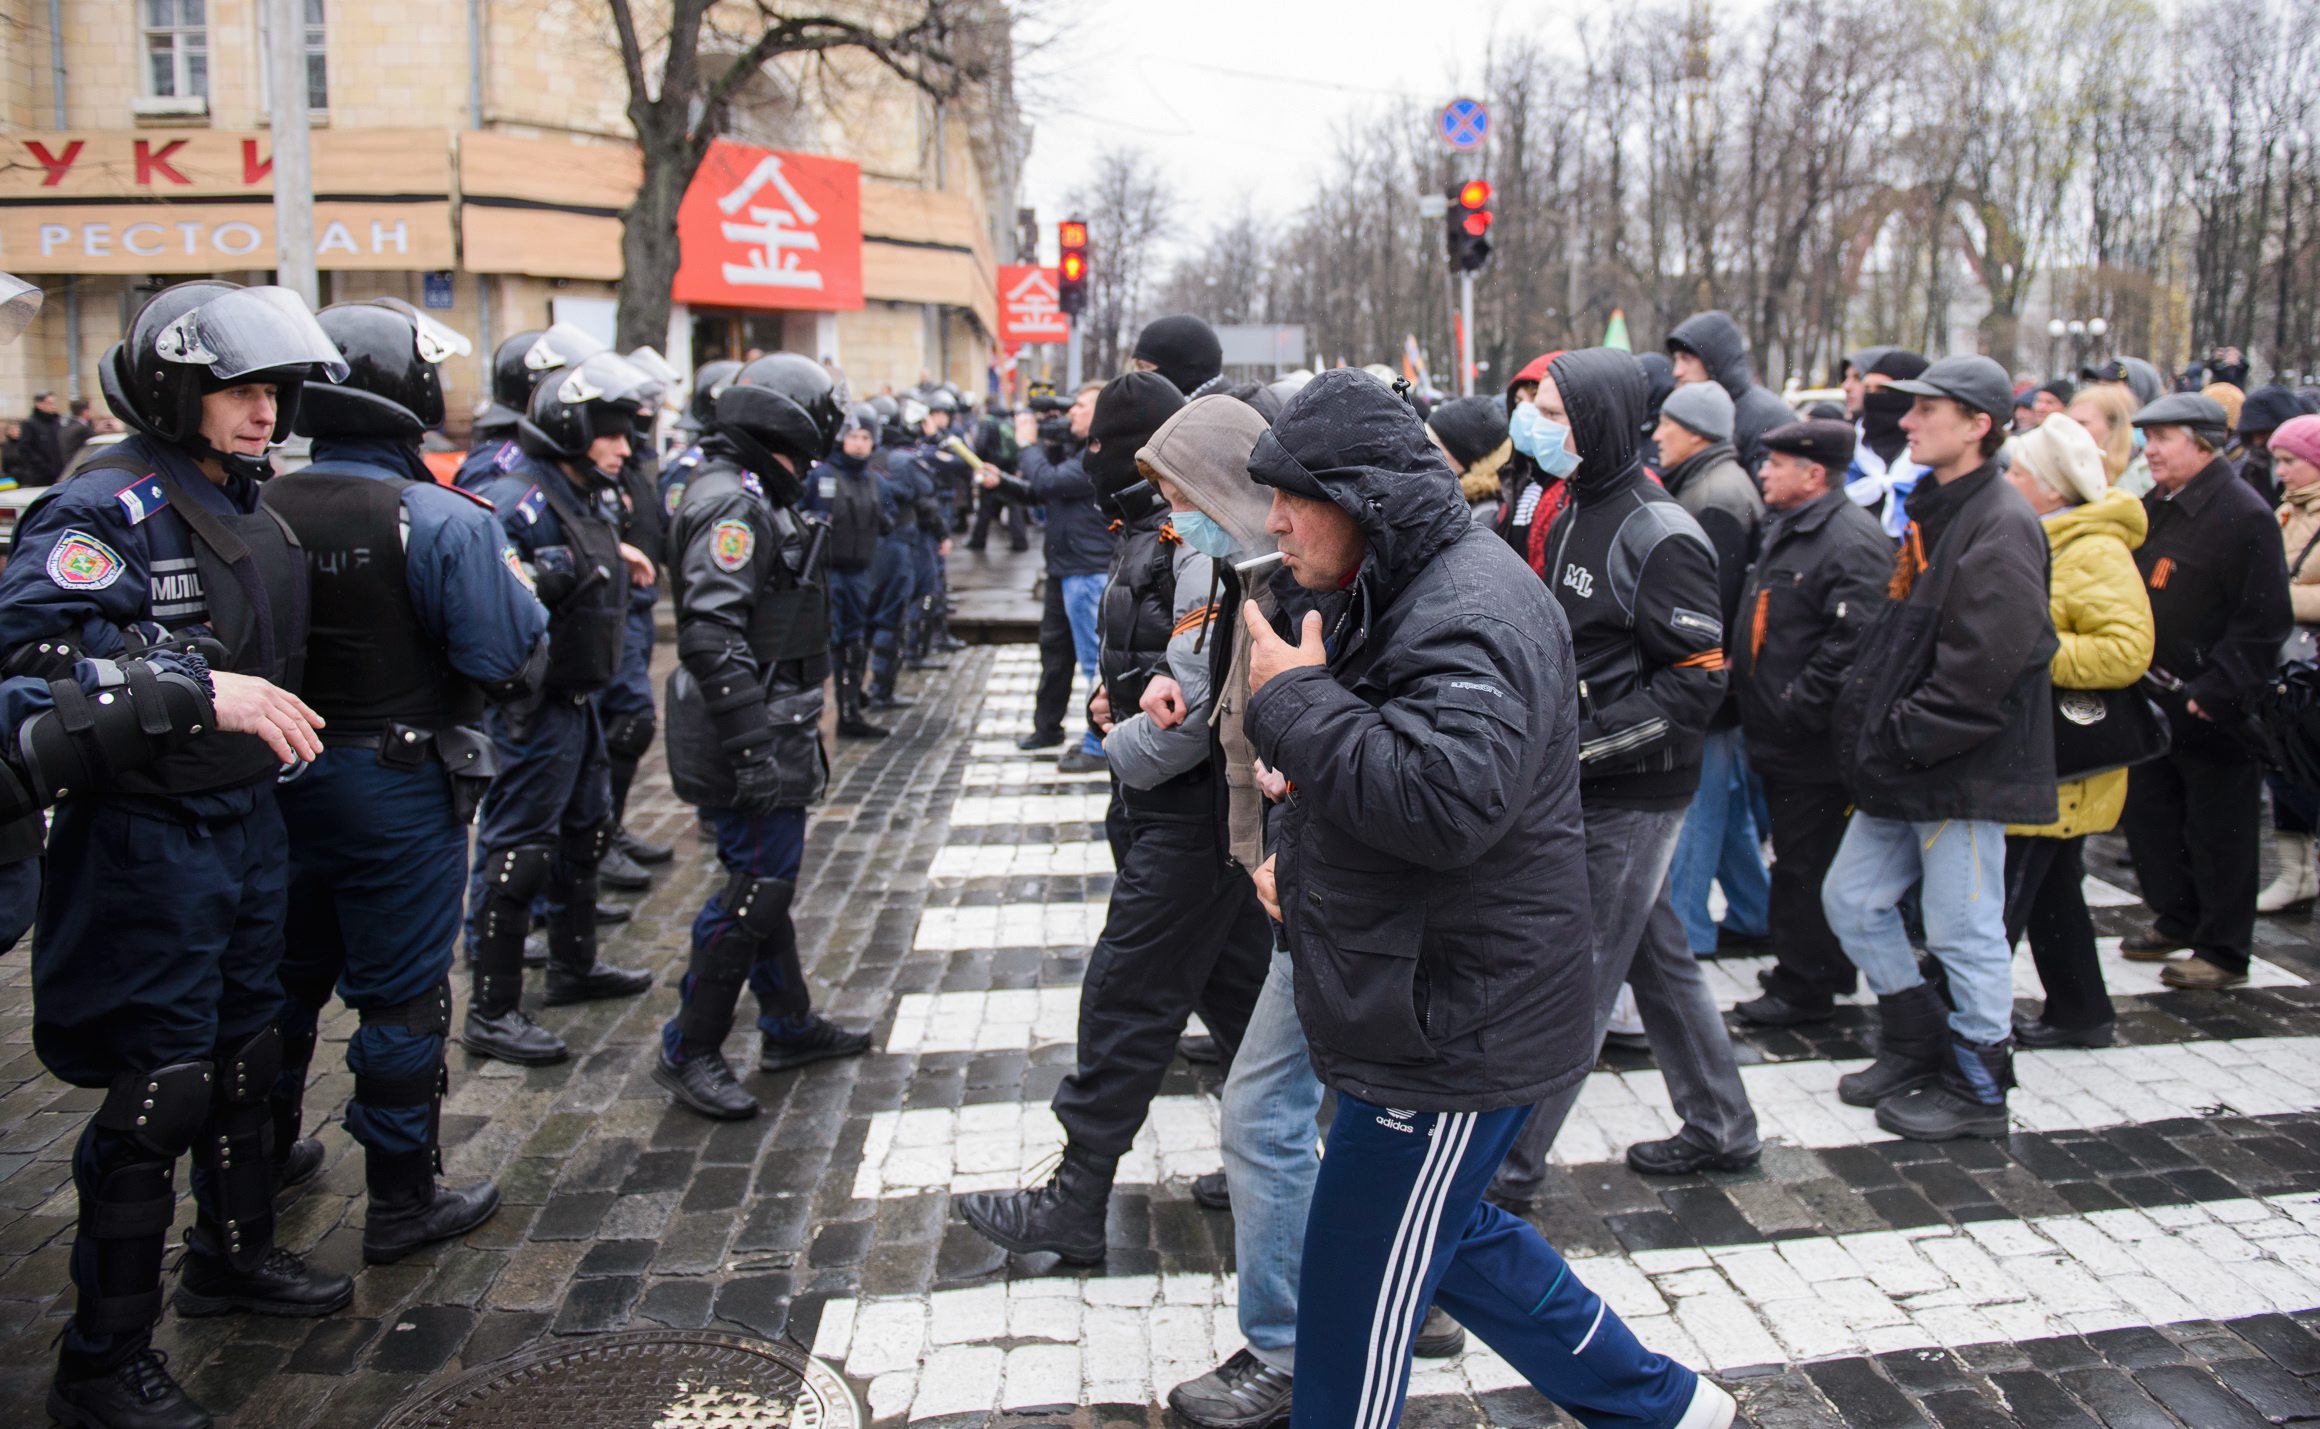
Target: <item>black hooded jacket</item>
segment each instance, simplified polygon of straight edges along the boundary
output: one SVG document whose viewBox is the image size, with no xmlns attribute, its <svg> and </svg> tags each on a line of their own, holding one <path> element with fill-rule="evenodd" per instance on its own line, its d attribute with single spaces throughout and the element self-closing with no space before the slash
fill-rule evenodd
<svg viewBox="0 0 2320 1429">
<path fill-rule="evenodd" d="M 1368 543 L 1342 614 L 1328 627 L 1329 663 L 1278 674 L 1249 703 L 1245 727 L 1260 756 L 1294 783 L 1274 826 L 1277 887 L 1296 971 L 1296 1003 L 1317 1074 L 1328 1085 L 1384 1106 L 1443 1111 L 1496 1109 L 1535 1102 L 1582 1079 L 1593 1062 L 1589 908 L 1577 782 L 1575 683 L 1562 616 L 1530 570 L 1489 532 L 1473 526 L 1452 475 L 1409 406 L 1362 372 L 1325 372 L 1299 393 L 1251 454 L 1250 473 L 1265 484 L 1329 497 L 1356 519 Z"/>
<path fill-rule="evenodd" d="M 1746 339 L 1728 312 L 1708 310 L 1686 319 L 1669 334 L 1668 345 L 1695 353 L 1735 403 L 1733 442 L 1742 464 L 1753 477 L 1760 467 L 1765 453 L 1760 439 L 1767 432 L 1796 418 L 1777 394 L 1753 381 Z"/>
<path fill-rule="evenodd" d="M 1630 356 L 1608 348 L 1563 353 L 1550 365 L 1581 461 L 1567 479 L 1572 502 L 1552 529 L 1544 574 L 1569 624 L 1579 682 L 1584 796 L 1591 806 L 1674 809 L 1687 803 L 1698 782 L 1702 737 L 1726 696 L 1723 616 L 1713 547 L 1697 520 L 1644 471 L 1638 454 L 1640 418 L 1646 398 L 1644 378 Z"/>
</svg>

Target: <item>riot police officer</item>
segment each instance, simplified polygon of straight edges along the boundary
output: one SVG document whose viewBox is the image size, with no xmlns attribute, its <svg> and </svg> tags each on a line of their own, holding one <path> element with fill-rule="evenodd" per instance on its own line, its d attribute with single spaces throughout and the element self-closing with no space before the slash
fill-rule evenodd
<svg viewBox="0 0 2320 1429">
<path fill-rule="evenodd" d="M 903 520 L 893 485 L 871 468 L 877 414 L 866 404 L 856 404 L 843 420 L 837 449 L 812 469 L 805 487 L 804 506 L 827 520 L 830 530 L 829 576 L 833 656 L 839 712 L 838 735 L 849 738 L 883 738 L 890 732 L 864 717 L 874 632 L 899 624 L 908 551 L 889 540 Z M 891 658 L 886 673 L 891 684 Z"/>
<path fill-rule="evenodd" d="M 907 645 L 907 668 L 918 671 L 943 670 L 949 665 L 940 655 L 961 645 L 948 635 L 945 561 L 951 550 L 951 527 L 956 498 L 971 474 L 968 462 L 946 447 L 957 404 L 947 391 L 937 389 L 922 403 L 905 403 L 904 418 L 909 422 L 915 415 L 918 438 L 907 459 L 917 468 L 919 541 L 915 553 Z"/>
<path fill-rule="evenodd" d="M 651 973 L 603 965 L 598 956 L 595 908 L 597 868 L 613 837 L 609 762 L 593 699 L 617 670 L 629 585 L 653 580 L 653 562 L 618 538 L 617 485 L 650 380 L 618 355 L 602 351 L 542 380 L 518 435 L 540 476 L 514 503 L 497 506 L 501 521 L 549 614 L 550 653 L 542 694 L 493 709 L 487 722 L 496 750 L 499 771 L 484 798 L 468 901 L 475 987 L 460 1039 L 470 1051 L 522 1064 L 553 1063 L 570 1055 L 562 1039 L 539 1025 L 521 1007 L 523 945 L 535 896 L 548 894 L 546 1005 L 640 994 L 651 984 Z"/>
<path fill-rule="evenodd" d="M 420 457 L 420 437 L 445 416 L 438 363 L 467 349 L 467 340 L 396 299 L 327 307 L 317 319 L 352 367 L 346 382 L 305 392 L 296 429 L 312 439 L 312 465 L 267 484 L 263 503 L 294 531 L 309 563 L 311 639 L 303 694 L 326 719 L 323 757 L 279 794 L 291 847 L 280 1074 L 272 1101 L 284 1185 L 310 1177 L 323 1159 L 319 1142 L 298 1139 L 303 1092 L 321 1008 L 335 988 L 360 1019 L 346 1052 L 355 1081 L 345 1126 L 364 1150 L 369 1206 L 362 1244 L 366 1261 L 383 1264 L 478 1226 L 497 1208 L 498 1191 L 490 1181 L 456 1189 L 440 1186 L 439 1122 L 451 1009 L 450 980 L 466 880 L 468 822 L 494 767 L 490 741 L 479 728 L 486 703 L 533 697 L 547 666 L 546 613 L 510 566 L 506 539 L 485 500 L 435 483 Z"/>
<path fill-rule="evenodd" d="M 453 480 L 458 487 L 497 500 L 496 492 L 513 502 L 537 476 L 528 470 L 517 430 L 542 377 L 605 349 L 604 345 L 570 324 L 557 323 L 546 330 L 525 330 L 505 339 L 494 352 L 491 403 L 476 423 L 473 446 Z"/>
<path fill-rule="evenodd" d="M 824 573 L 826 527 L 799 512 L 800 474 L 831 445 L 843 412 L 829 373 L 806 356 L 783 353 L 756 359 L 717 398 L 702 461 L 691 476 L 671 529 L 671 579 L 677 605 L 679 666 L 667 684 L 669 768 L 675 790 L 713 825 L 727 881 L 706 900 L 693 926 L 691 959 L 677 1015 L 665 1026 L 654 1076 L 682 1105 L 719 1120 L 753 1117 L 760 1106 L 738 1083 L 721 1052 L 745 981 L 759 998 L 760 1069 L 775 1071 L 868 1050 L 869 1033 L 839 1027 L 812 1011 L 790 912 L 803 852 L 807 806 L 822 795 L 828 772 L 819 732 L 830 639 Z"/>
<path fill-rule="evenodd" d="M 108 1089 L 73 1153 L 80 1219 L 69 1267 L 78 1293 L 47 1408 L 76 1424 L 208 1424 L 151 1349 L 178 1157 L 191 1149 L 197 1214 L 174 1299 L 180 1313 L 328 1314 L 352 1298 L 349 1278 L 314 1270 L 276 1244 L 267 1100 L 278 1068 L 279 957 L 288 857 L 274 790 L 281 766 L 319 751 L 312 739 L 255 738 L 200 725 L 201 732 L 145 769 L 114 775 L 103 793 L 62 783 L 33 946 L 36 1051 L 50 1071 L 76 1086 Z M 303 384 L 345 376 L 346 365 L 295 293 L 207 280 L 167 288 L 148 303 L 100 363 L 106 400 L 136 435 L 98 455 L 24 514 L 0 588 L 0 656 L 19 660 L 62 638 L 103 659 L 187 637 L 212 641 L 213 690 L 223 704 L 238 674 L 263 683 L 293 723 L 320 721 L 292 697 L 305 644 L 306 572 L 289 532 L 258 503 L 268 445 L 287 436 Z M 59 728 L 97 737 L 90 764 L 102 770 L 105 723 L 68 697 L 59 703 Z"/>
</svg>

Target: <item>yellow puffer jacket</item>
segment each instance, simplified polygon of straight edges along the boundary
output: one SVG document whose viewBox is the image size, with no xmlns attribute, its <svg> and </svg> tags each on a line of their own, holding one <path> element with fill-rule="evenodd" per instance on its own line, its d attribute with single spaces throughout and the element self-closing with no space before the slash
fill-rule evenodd
<svg viewBox="0 0 2320 1429">
<path fill-rule="evenodd" d="M 2096 501 L 2051 514 L 2044 522 L 2051 547 L 2050 609 L 2060 645 L 2050 667 L 2055 688 L 2102 690 L 2129 687 L 2147 671 L 2153 654 L 2154 623 L 2144 585 L 2132 554 L 2147 535 L 2147 516 L 2140 500 L 2115 487 Z M 2059 819 L 2048 826 L 2009 826 L 2009 834 L 2069 839 L 2113 829 L 2123 810 L 2130 771 L 2122 769 L 2059 785 Z"/>
</svg>

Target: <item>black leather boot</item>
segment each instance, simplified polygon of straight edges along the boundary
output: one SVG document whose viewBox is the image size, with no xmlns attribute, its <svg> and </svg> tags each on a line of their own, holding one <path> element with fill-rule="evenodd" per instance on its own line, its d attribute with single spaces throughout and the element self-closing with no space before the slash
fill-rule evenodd
<svg viewBox="0 0 2320 1429">
<path fill-rule="evenodd" d="M 1053 1176 L 1044 1186 L 1013 1192 L 979 1192 L 959 1198 L 960 1215 L 983 1236 L 1005 1249 L 1019 1254 L 1052 1253 L 1074 1264 L 1096 1264 L 1104 1259 L 1108 1201 L 1118 1159 L 1068 1145 Z"/>
<path fill-rule="evenodd" d="M 46 1406 L 48 1416 L 59 1424 L 96 1429 L 211 1429 L 215 1422 L 207 1411 L 186 1393 L 166 1368 L 166 1353 L 147 1347 L 140 1349 L 110 1369 L 91 1376 L 58 1379 L 50 1386 Z"/>
<path fill-rule="evenodd" d="M 595 908 L 596 882 L 592 866 L 586 872 L 568 880 L 560 890 L 564 900 L 549 917 L 548 936 L 549 963 L 546 975 L 544 1003 L 549 1006 L 638 995 L 650 988 L 654 979 L 650 971 L 626 969 L 601 962 L 598 955 Z"/>
<path fill-rule="evenodd" d="M 1838 1094 L 1844 1104 L 1873 1108 L 1884 1098 L 1930 1085 L 1940 1073 L 1944 1050 L 1948 1043 L 1947 1008 L 1937 988 L 1923 983 L 1898 994 L 1878 998 L 1880 1030 L 1877 1055 L 1871 1066 L 1838 1079 Z"/>
<path fill-rule="evenodd" d="M 839 713 L 837 732 L 841 737 L 881 739 L 890 733 L 886 728 L 869 722 L 864 716 L 864 696 L 862 684 L 867 662 L 867 648 L 857 642 L 841 648 L 836 684 Z"/>
<path fill-rule="evenodd" d="M 715 1120 L 744 1120 L 760 1114 L 760 1104 L 740 1086 L 731 1068 L 719 1051 L 695 1051 L 688 1052 L 683 1063 L 672 1062 L 664 1051 L 657 1060 L 652 1074 L 655 1082 L 669 1091 L 681 1105 Z"/>
<path fill-rule="evenodd" d="M 471 1003 L 460 1032 L 460 1044 L 470 1052 L 521 1065 L 547 1065 L 567 1060 L 570 1050 L 561 1038 L 532 1019 L 520 1006 L 521 978 L 520 966 L 516 972 L 496 976 L 478 971 L 474 976 Z"/>
<path fill-rule="evenodd" d="M 325 1158 L 324 1149 L 317 1138 L 299 1136 L 302 1123 L 302 1100 L 301 1096 L 277 1097 L 272 1107 L 273 1128 L 270 1149 L 273 1158 L 277 1193 L 286 1191 L 310 1181 L 320 1170 Z"/>
<path fill-rule="evenodd" d="M 461 1236 L 487 1221 L 499 1205 L 499 1189 L 489 1180 L 456 1189 L 437 1182 L 435 1149 L 398 1153 L 367 1152 L 366 1168 L 369 1202 L 362 1249 L 366 1264 L 396 1263 L 427 1244 Z"/>
<path fill-rule="evenodd" d="M 317 1317 L 335 1312 L 352 1301 L 352 1278 L 308 1267 L 302 1258 L 278 1246 L 269 1247 L 249 1269 L 237 1269 L 233 1257 L 206 1249 L 199 1234 L 189 1237 L 179 1285 L 171 1302 L 181 1317 L 202 1317 L 240 1311 L 288 1317 Z"/>
<path fill-rule="evenodd" d="M 1981 1045 L 1952 1037 L 1936 1080 L 1930 1085 L 1880 1101 L 1875 1118 L 1882 1129 L 1913 1141 L 1943 1141 L 1968 1137 L 2001 1138 L 2008 1134 L 2007 1092 L 2014 1084 L 2011 1040 Z"/>
</svg>

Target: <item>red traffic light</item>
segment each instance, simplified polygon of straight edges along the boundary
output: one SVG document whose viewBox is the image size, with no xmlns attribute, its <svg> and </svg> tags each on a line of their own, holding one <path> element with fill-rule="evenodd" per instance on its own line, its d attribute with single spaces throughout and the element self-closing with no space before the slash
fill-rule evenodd
<svg viewBox="0 0 2320 1429">
<path fill-rule="evenodd" d="M 1059 225 L 1059 246 L 1065 249 L 1085 248 L 1088 242 L 1087 227 L 1084 222 L 1066 221 Z"/>
<path fill-rule="evenodd" d="M 1075 282 L 1084 278 L 1086 271 L 1086 260 L 1084 254 L 1076 251 L 1066 251 L 1062 256 L 1060 266 L 1061 276 L 1067 281 Z"/>
<path fill-rule="evenodd" d="M 1477 238 L 1484 236 L 1492 221 L 1492 215 L 1486 211 L 1479 211 L 1468 214 L 1463 220 L 1463 227 L 1466 233 Z"/>
<path fill-rule="evenodd" d="M 1481 210 L 1490 202 L 1491 186 L 1485 181 L 1477 179 L 1465 182 L 1458 191 L 1458 203 L 1467 210 Z M 1469 228 L 1475 233 L 1481 231 Z"/>
</svg>

